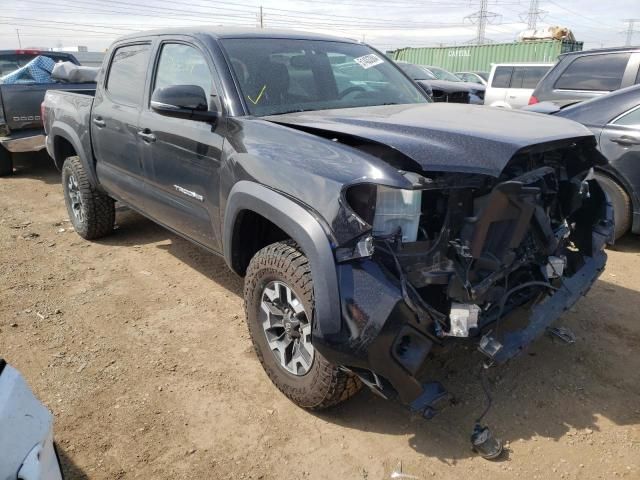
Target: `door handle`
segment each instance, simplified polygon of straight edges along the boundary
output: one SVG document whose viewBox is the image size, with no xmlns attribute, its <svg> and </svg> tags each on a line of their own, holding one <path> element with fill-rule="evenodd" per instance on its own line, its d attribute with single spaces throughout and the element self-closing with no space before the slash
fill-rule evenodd
<svg viewBox="0 0 640 480">
<path fill-rule="evenodd" d="M 156 141 L 156 136 L 152 133 L 150 129 L 145 129 L 138 132 L 138 136 L 142 138 L 145 142 L 150 143 L 152 143 Z"/>
<path fill-rule="evenodd" d="M 609 139 L 613 142 L 617 143 L 623 146 L 625 146 L 640 145 L 640 138 L 638 137 L 627 135 L 622 135 L 622 136 Z"/>
<path fill-rule="evenodd" d="M 101 118 L 100 117 L 96 117 L 92 120 L 95 125 L 101 128 L 106 126 L 106 125 L 105 121 Z"/>
</svg>

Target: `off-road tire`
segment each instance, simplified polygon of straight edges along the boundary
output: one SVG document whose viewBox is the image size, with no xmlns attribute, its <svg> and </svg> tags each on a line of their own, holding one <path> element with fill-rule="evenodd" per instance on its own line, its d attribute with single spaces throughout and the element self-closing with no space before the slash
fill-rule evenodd
<svg viewBox="0 0 640 480">
<path fill-rule="evenodd" d="M 89 240 L 97 239 L 112 233 L 115 220 L 115 201 L 107 195 L 95 189 L 90 182 L 79 157 L 75 156 L 65 159 L 62 170 L 62 180 L 65 202 L 70 220 L 76 232 L 83 238 Z M 71 174 L 75 178 L 81 199 L 81 205 L 83 216 L 83 220 L 78 220 L 73 211 L 69 192 L 68 181 Z"/>
<path fill-rule="evenodd" d="M 296 244 L 290 241 L 285 241 L 272 244 L 258 251 L 250 262 L 245 279 L 244 295 L 246 319 L 256 354 L 269 378 L 282 393 L 300 407 L 315 410 L 331 407 L 355 395 L 362 386 L 358 378 L 340 369 L 325 359 L 316 348 L 311 367 L 305 375 L 300 376 L 290 373 L 282 366 L 269 347 L 259 316 L 262 292 L 266 285 L 273 281 L 285 282 L 293 291 L 313 320 L 314 314 L 314 300 L 312 274 L 308 260 Z"/>
<path fill-rule="evenodd" d="M 614 232 L 616 240 L 623 236 L 630 228 L 631 224 L 631 201 L 629 196 L 621 185 L 611 178 L 602 174 L 596 173 L 595 177 L 599 184 L 609 197 L 613 205 L 614 211 Z"/>
<path fill-rule="evenodd" d="M 7 176 L 13 174 L 13 161 L 11 152 L 7 151 L 4 147 L 0 146 L 0 176 Z"/>
</svg>

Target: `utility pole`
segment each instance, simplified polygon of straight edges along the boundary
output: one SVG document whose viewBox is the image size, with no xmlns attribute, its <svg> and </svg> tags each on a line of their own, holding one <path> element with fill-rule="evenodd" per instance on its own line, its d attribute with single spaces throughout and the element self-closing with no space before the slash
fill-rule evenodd
<svg viewBox="0 0 640 480">
<path fill-rule="evenodd" d="M 546 12 L 539 9 L 539 0 L 530 0 L 529 10 L 527 14 L 527 23 L 528 29 L 535 30 L 536 28 L 538 19 Z"/>
<path fill-rule="evenodd" d="M 23 48 L 21 46 L 21 40 L 19 32 L 19 30 L 20 29 L 16 28 L 16 31 L 19 44 L 19 48 Z"/>
<path fill-rule="evenodd" d="M 628 27 L 626 31 L 622 33 L 626 33 L 626 39 L 625 46 L 632 46 L 633 34 L 639 31 L 635 29 L 635 26 L 636 22 L 640 22 L 640 19 L 636 18 L 632 18 L 630 19 L 625 19 L 623 22 L 628 23 Z"/>
<path fill-rule="evenodd" d="M 264 21 L 263 12 L 263 8 L 262 4 L 259 8 L 259 24 L 261 29 L 264 28 Z"/>
<path fill-rule="evenodd" d="M 485 43 L 486 39 L 485 34 L 487 25 L 495 22 L 500 17 L 498 14 L 488 11 L 488 0 L 480 0 L 480 9 L 476 12 L 464 18 L 477 26 L 476 36 L 472 43 L 480 44 Z"/>
</svg>

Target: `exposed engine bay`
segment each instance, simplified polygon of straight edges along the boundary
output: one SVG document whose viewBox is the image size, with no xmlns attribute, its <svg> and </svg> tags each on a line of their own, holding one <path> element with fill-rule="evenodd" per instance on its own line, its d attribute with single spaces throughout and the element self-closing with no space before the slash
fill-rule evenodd
<svg viewBox="0 0 640 480">
<path fill-rule="evenodd" d="M 604 221 L 606 203 L 601 190 L 588 176 L 590 170 L 578 151 L 565 150 L 536 154 L 523 153 L 513 160 L 498 179 L 473 175 L 447 174 L 429 179 L 427 188 L 411 192 L 419 199 L 421 215 L 415 225 L 402 220 L 394 233 L 388 228 L 376 234 L 377 217 L 374 212 L 374 244 L 387 267 L 398 271 L 415 296 L 420 298 L 415 310 L 436 320 L 436 336 L 475 336 L 486 326 L 494 322 L 515 307 L 559 288 L 563 277 L 571 277 L 584 265 L 584 255 L 591 256 L 595 242 L 599 249 L 608 237 L 607 225 Z M 395 218 L 385 220 L 393 227 Z M 376 215 L 388 216 L 386 211 Z"/>
<path fill-rule="evenodd" d="M 498 178 L 475 174 L 434 173 L 427 175 L 404 173 L 417 187 L 412 190 L 400 190 L 364 183 L 351 187 L 344 197 L 355 213 L 371 227 L 371 235 L 362 238 L 354 251 L 356 255 L 370 257 L 387 281 L 396 284 L 403 300 L 401 308 L 396 305 L 384 325 L 373 326 L 374 304 L 371 313 L 357 295 L 354 280 L 354 296 L 349 296 L 348 280 L 341 283 L 346 296 L 346 317 L 352 316 L 351 347 L 358 351 L 368 345 L 371 373 L 356 370 L 370 387 L 383 391 L 387 380 L 406 402 L 420 400 L 418 384 L 425 388 L 420 375 L 434 347 L 464 338 L 475 342 L 490 364 L 503 362 L 517 354 L 588 290 L 604 267 L 606 256 L 602 250 L 611 237 L 612 213 L 605 195 L 591 175 L 596 158 L 593 149 L 573 143 L 560 148 L 524 150 L 512 159 Z M 391 356 L 412 379 L 413 387 L 398 386 L 396 378 L 401 374 L 371 356 L 380 342 L 390 342 Z M 531 313 L 527 323 L 515 327 L 503 324 L 510 313 L 519 307 Z M 361 264 L 352 268 L 371 272 L 372 266 Z M 343 278 L 355 278 L 352 271 Z"/>
</svg>

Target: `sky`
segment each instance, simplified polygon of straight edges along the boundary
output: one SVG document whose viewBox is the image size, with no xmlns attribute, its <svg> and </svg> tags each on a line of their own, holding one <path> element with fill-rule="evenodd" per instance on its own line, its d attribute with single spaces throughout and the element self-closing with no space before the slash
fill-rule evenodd
<svg viewBox="0 0 640 480">
<path fill-rule="evenodd" d="M 479 10 L 480 0 L 400 0 L 390 1 L 368 0 L 82 0 L 0 0 L 0 49 L 87 46 L 90 51 L 104 51 L 117 36 L 136 31 L 174 26 L 209 25 L 259 26 L 260 11 L 262 6 L 262 25 L 271 28 L 291 28 L 332 34 L 362 40 L 382 50 L 409 47 L 464 44 L 472 41 L 477 34 L 472 15 Z M 640 45 L 640 0 L 539 0 L 538 28 L 559 25 L 571 28 L 577 40 L 585 41 L 585 49 L 624 45 L 627 25 L 622 21 L 629 18 L 638 18 L 633 44 Z M 491 18 L 486 30 L 486 40 L 493 42 L 511 42 L 525 29 L 530 0 L 488 0 Z"/>
</svg>

